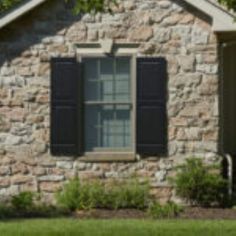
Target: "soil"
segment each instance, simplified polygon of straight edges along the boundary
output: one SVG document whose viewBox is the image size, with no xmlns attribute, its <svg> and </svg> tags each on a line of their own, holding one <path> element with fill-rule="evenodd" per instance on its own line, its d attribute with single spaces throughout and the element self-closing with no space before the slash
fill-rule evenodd
<svg viewBox="0 0 236 236">
<path fill-rule="evenodd" d="M 215 220 L 226 219 L 231 219 L 235 220 L 236 218 L 236 209 L 232 209 L 212 208 L 200 208 L 196 207 L 194 208 L 187 208 L 180 214 L 179 218 L 186 219 L 211 219 Z"/>
<path fill-rule="evenodd" d="M 118 210 L 114 210 L 96 209 L 97 210 L 83 211 L 77 211 L 73 216 L 79 219 L 146 219 L 150 218 L 147 213 L 139 210 L 129 209 Z M 226 219 L 236 219 L 236 209 L 211 208 L 189 207 L 186 207 L 184 210 L 176 219 L 211 219 L 215 220 Z"/>
</svg>

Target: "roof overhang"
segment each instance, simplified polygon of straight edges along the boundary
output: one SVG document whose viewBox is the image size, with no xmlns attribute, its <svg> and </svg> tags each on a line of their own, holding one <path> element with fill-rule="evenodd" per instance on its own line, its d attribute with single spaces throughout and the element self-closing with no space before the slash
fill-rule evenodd
<svg viewBox="0 0 236 236">
<path fill-rule="evenodd" d="M 236 20 L 235 22 L 236 17 L 235 15 L 226 10 L 222 7 L 216 3 L 213 2 L 209 0 L 183 0 L 201 11 L 212 18 L 213 22 L 212 26 L 212 30 L 215 32 L 227 32 L 236 31 Z"/>
<path fill-rule="evenodd" d="M 2 28 L 10 23 L 23 15 L 28 12 L 35 8 L 39 5 L 48 0 L 32 0 L 20 5 L 16 8 L 11 11 L 7 14 L 0 18 L 0 29 Z"/>
<path fill-rule="evenodd" d="M 236 26 L 235 15 L 234 15 L 216 3 L 215 3 L 211 0 L 182 0 L 183 2 L 187 2 L 187 3 L 201 11 L 212 18 L 212 30 L 215 32 L 229 32 L 236 31 Z M 0 18 L 0 29 L 18 18 L 28 12 L 35 8 L 47 0 L 29 0 L 29 1 L 19 6 Z"/>
</svg>

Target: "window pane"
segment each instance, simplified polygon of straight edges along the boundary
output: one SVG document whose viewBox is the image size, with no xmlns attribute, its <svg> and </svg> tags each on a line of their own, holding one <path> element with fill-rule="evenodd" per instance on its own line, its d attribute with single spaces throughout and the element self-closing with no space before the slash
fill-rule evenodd
<svg viewBox="0 0 236 236">
<path fill-rule="evenodd" d="M 98 60 L 96 59 L 89 59 L 85 60 L 85 69 L 84 73 L 85 79 L 85 100 L 88 101 L 94 101 L 99 100 L 100 96 L 99 85 L 99 75 Z"/>
<path fill-rule="evenodd" d="M 102 96 L 103 96 L 101 100 L 103 101 L 107 101 L 112 102 L 113 100 L 113 90 L 114 82 L 111 80 L 105 80 L 101 82 L 102 86 L 102 92 L 101 90 Z"/>
<path fill-rule="evenodd" d="M 131 103 L 131 82 L 130 59 L 125 57 L 115 58 L 110 57 L 108 58 L 85 59 L 85 102 L 91 102 L 89 103 L 85 103 L 85 147 L 86 151 L 101 151 L 105 150 L 110 151 L 116 151 L 125 150 L 130 151 L 132 146 L 131 123 L 131 112 L 132 108 Z M 124 105 L 118 104 L 125 102 L 131 105 Z M 104 102 L 109 102 L 109 104 L 104 104 Z"/>
<path fill-rule="evenodd" d="M 90 105 L 86 107 L 85 124 L 85 135 L 86 151 L 92 151 L 101 148 L 109 148 L 114 151 L 117 148 L 127 148 L 131 147 L 131 129 L 130 120 L 131 106 L 129 105 L 124 106 L 108 105 Z"/>
<path fill-rule="evenodd" d="M 102 80 L 113 80 L 114 72 L 114 64 L 113 66 L 114 61 L 113 58 L 104 58 L 100 59 L 100 75 Z"/>
<path fill-rule="evenodd" d="M 117 59 L 116 60 L 116 66 L 115 85 L 115 100 L 118 101 L 130 101 L 131 96 L 130 91 L 130 59 L 128 58 L 119 58 Z"/>
<path fill-rule="evenodd" d="M 86 59 L 85 62 L 85 100 L 90 101 L 125 102 L 131 102 L 131 89 L 130 82 L 131 84 L 130 62 L 130 58 L 108 58 Z"/>
</svg>

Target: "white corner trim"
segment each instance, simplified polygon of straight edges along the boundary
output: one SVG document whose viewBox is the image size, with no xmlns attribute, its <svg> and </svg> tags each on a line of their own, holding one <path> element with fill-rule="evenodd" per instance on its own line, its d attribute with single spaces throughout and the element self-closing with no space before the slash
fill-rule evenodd
<svg viewBox="0 0 236 236">
<path fill-rule="evenodd" d="M 6 15 L 1 18 L 0 19 L 0 29 L 2 28 L 13 21 L 36 7 L 46 1 L 47 0 L 32 0 L 28 2 L 11 11 Z"/>
<path fill-rule="evenodd" d="M 186 2 L 195 7 L 204 13 L 208 15 L 212 18 L 213 22 L 212 28 L 214 32 L 229 31 L 236 31 L 236 29 L 235 16 L 229 12 L 228 12 L 222 8 L 212 2 L 208 0 L 185 0 Z"/>
</svg>

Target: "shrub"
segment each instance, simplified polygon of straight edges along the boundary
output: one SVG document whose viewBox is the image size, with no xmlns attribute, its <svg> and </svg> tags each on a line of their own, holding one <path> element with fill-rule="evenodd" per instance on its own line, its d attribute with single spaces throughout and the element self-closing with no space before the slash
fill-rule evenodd
<svg viewBox="0 0 236 236">
<path fill-rule="evenodd" d="M 78 178 L 71 180 L 66 184 L 65 185 L 63 191 L 57 192 L 56 197 L 58 204 L 72 211 L 76 209 L 78 205 L 78 200 L 80 192 L 80 182 Z"/>
<path fill-rule="evenodd" d="M 167 204 L 163 205 L 157 202 L 153 202 L 149 207 L 148 210 L 149 215 L 153 218 L 156 219 L 173 218 L 178 216 L 183 209 L 182 207 L 172 202 L 168 202 Z"/>
<path fill-rule="evenodd" d="M 186 163 L 181 166 L 177 167 L 177 173 L 176 177 L 171 180 L 175 185 L 176 189 L 176 194 L 191 204 L 195 205 L 206 206 L 223 205 L 225 201 L 226 197 L 227 182 L 218 174 L 214 171 L 218 168 L 213 165 L 204 165 L 202 160 L 194 158 L 191 158 L 186 161 Z"/>
<path fill-rule="evenodd" d="M 14 211 L 12 207 L 8 205 L 1 203 L 0 206 L 0 219 L 4 219 L 12 217 L 14 213 Z"/>
<path fill-rule="evenodd" d="M 90 182 L 80 183 L 79 179 L 75 179 L 70 181 L 65 185 L 64 189 L 56 194 L 56 199 L 59 205 L 71 210 L 77 210 L 75 209 L 86 210 L 96 208 L 116 209 L 125 208 L 130 208 L 143 209 L 147 207 L 149 202 L 149 187 L 148 183 L 139 184 L 137 180 L 124 181 L 120 182 L 115 181 L 107 185 L 97 181 Z"/>
<path fill-rule="evenodd" d="M 32 209 L 34 204 L 34 194 L 30 192 L 21 192 L 20 194 L 12 197 L 11 203 L 14 209 L 21 211 L 28 211 Z"/>
<path fill-rule="evenodd" d="M 121 187 L 117 189 L 117 194 L 116 192 L 117 198 L 117 204 L 116 208 L 129 208 L 144 209 L 147 207 L 150 200 L 149 191 L 149 186 L 148 182 L 141 184 L 139 183 L 137 179 L 133 179 L 122 184 L 121 182 Z"/>
</svg>

